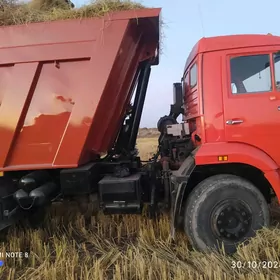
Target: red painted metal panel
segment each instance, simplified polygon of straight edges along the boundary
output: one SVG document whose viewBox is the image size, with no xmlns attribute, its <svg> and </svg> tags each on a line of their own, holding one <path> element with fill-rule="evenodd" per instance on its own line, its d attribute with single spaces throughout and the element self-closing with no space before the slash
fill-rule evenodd
<svg viewBox="0 0 280 280">
<path fill-rule="evenodd" d="M 2 27 L 0 29 L 0 49 L 24 46 L 45 45 L 51 45 L 65 43 L 95 41 L 99 39 L 103 39 L 104 44 L 107 37 L 113 35 L 109 32 L 108 27 L 115 24 L 116 21 L 133 19 L 136 23 L 142 20 L 147 21 L 151 19 L 158 21 L 161 9 L 156 8 L 154 9 L 148 9 L 110 13 L 102 18 L 81 19 L 73 20 L 62 20 L 53 22 L 35 23 L 25 25 L 18 25 Z M 158 29 L 158 26 L 154 25 L 153 27 Z"/>
<path fill-rule="evenodd" d="M 191 118 L 196 117 L 199 115 L 199 109 L 198 94 L 197 90 L 193 91 L 188 93 L 186 97 L 187 109 L 187 118 Z"/>
<path fill-rule="evenodd" d="M 123 21 L 119 21 L 110 27 L 111 31 L 116 36 L 111 36 L 107 38 L 106 44 L 99 44 L 96 49 L 91 58 L 94 64 L 90 64 L 88 70 L 83 72 L 84 86 L 83 91 L 85 98 L 78 98 L 71 116 L 70 120 L 54 162 L 56 166 L 66 164 L 70 162 L 74 162 L 81 156 L 82 148 L 85 144 L 87 137 L 91 138 L 90 145 L 84 148 L 93 149 L 96 153 L 104 151 L 101 146 L 102 138 L 105 129 L 109 126 L 112 134 L 112 123 L 113 118 L 119 118 L 120 114 L 112 116 L 110 112 L 113 108 L 113 104 L 117 96 L 116 95 L 115 89 L 120 82 L 118 69 L 114 67 L 116 75 L 115 79 L 110 78 L 111 69 L 120 53 L 122 40 L 124 37 L 128 24 L 128 20 Z M 89 160 L 90 154 L 85 152 L 82 159 L 79 159 L 79 163 L 83 163 Z M 106 90 L 106 83 L 110 83 L 113 87 L 111 91 Z M 105 151 L 108 149 L 108 138 L 103 144 Z M 92 131 L 92 137 L 89 136 L 90 128 Z M 103 103 L 101 99 L 106 99 L 107 102 Z M 73 145 L 73 139 L 75 139 L 75 145 Z M 83 102 L 86 98 L 87 102 Z"/>
<path fill-rule="evenodd" d="M 85 92 L 83 87 L 87 81 L 84 74 L 87 70 L 88 61 L 72 61 L 68 62 L 62 62 L 58 64 L 52 63 L 47 63 L 43 64 L 37 84 L 20 134 L 18 138 L 9 164 L 14 166 L 27 164 L 52 164 L 54 157 L 56 156 L 57 150 L 63 137 L 65 129 L 68 124 L 71 113 L 75 105 L 77 99 L 82 97 L 81 95 Z M 81 77 L 78 84 L 76 76 L 77 71 Z M 80 147 L 76 142 L 73 147 Z M 71 153 L 73 148 L 67 152 Z"/>
<path fill-rule="evenodd" d="M 11 150 L 19 129 L 20 129 L 20 122 L 21 118 L 24 113 L 24 107 L 28 99 L 28 95 L 31 90 L 31 86 L 35 76 L 38 65 L 38 63 L 30 63 L 26 64 L 19 64 L 12 67 L 10 66 L 0 68 L 0 73 L 3 75 L 0 75 L 1 95 L 2 96 L 0 110 L 0 133 L 1 137 L 0 154 L 0 167 L 4 167 L 6 162 L 8 161 L 8 155 L 11 154 Z M 17 77 L 16 81 L 15 82 L 14 77 Z"/>
<path fill-rule="evenodd" d="M 112 145 L 119 130 L 125 109 L 131 97 L 129 91 L 134 75 L 139 64 L 142 60 L 150 58 L 155 65 L 157 61 L 155 56 L 159 43 L 159 19 L 160 9 L 144 9 L 144 10 L 115 13 L 100 19 L 73 20 L 6 27 L 0 28 L 0 98 L 2 102 L 0 109 L 0 135 L 2 144 L 0 150 L 0 170 L 13 170 L 74 167 L 88 161 L 96 154 L 107 151 Z M 11 122 L 6 120 L 8 115 L 12 117 L 13 122 L 6 133 L 6 128 Z"/>
<path fill-rule="evenodd" d="M 267 46 L 280 46 L 280 36 L 275 36 L 260 34 L 242 34 L 240 35 L 226 35 L 222 36 L 210 37 L 206 38 L 204 37 L 197 42 L 192 49 L 186 61 L 185 66 L 185 71 L 189 66 L 190 64 L 196 56 L 200 53 L 219 51 L 222 51 L 232 49 L 238 49 L 250 47 L 251 48 L 255 48 Z"/>
<path fill-rule="evenodd" d="M 50 45 L 29 46 L 25 46 L 13 48 L 0 49 L 0 58 L 1 64 L 19 63 L 43 61 L 65 60 L 89 58 L 91 57 L 94 41 L 91 42 L 67 43 L 62 44 Z"/>
</svg>

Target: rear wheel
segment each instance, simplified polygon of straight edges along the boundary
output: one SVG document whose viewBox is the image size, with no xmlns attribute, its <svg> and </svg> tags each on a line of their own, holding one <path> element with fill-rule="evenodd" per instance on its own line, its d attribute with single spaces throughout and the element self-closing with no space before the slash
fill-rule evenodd
<svg viewBox="0 0 280 280">
<path fill-rule="evenodd" d="M 197 185 L 187 199 L 184 218 L 184 229 L 192 244 L 196 249 L 205 251 L 210 248 L 220 248 L 223 243 L 226 253 L 235 253 L 237 245 L 254 236 L 256 230 L 269 226 L 270 219 L 268 205 L 263 195 L 253 184 L 246 180 L 237 176 L 231 175 L 216 175 L 206 179 Z"/>
</svg>

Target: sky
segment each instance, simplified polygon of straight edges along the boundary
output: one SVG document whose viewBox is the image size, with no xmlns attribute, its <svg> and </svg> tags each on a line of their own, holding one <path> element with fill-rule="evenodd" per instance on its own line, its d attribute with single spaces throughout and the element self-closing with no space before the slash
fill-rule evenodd
<svg viewBox="0 0 280 280">
<path fill-rule="evenodd" d="M 162 116 L 169 114 L 170 106 L 173 99 L 173 82 L 180 82 L 186 60 L 192 48 L 198 40 L 204 37 L 239 34 L 264 34 L 271 33 L 274 35 L 280 35 L 280 31 L 278 22 L 280 7 L 280 1 L 274 0 L 259 1 L 257 0 L 236 0 L 232 1 L 222 0 L 195 0 L 191 1 L 185 0 L 144 0 L 139 2 L 146 6 L 156 8 L 162 8 L 162 18 L 165 24 L 163 27 L 164 36 L 163 41 L 163 52 L 161 56 L 159 65 L 152 68 L 151 76 L 141 122 L 140 127 L 156 127 L 158 119 Z M 89 2 L 82 0 L 71 0 L 78 7 Z"/>
</svg>

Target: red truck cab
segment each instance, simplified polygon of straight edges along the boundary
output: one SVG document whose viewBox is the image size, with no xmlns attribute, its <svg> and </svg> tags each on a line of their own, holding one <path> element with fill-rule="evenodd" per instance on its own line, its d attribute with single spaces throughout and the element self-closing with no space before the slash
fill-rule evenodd
<svg viewBox="0 0 280 280">
<path fill-rule="evenodd" d="M 194 165 L 183 163 L 186 176 L 186 165 L 189 169 L 189 178 L 185 186 L 187 190 L 181 203 L 185 203 L 185 230 L 195 245 L 200 248 L 213 244 L 220 238 L 224 240 L 229 251 L 232 245 L 245 239 L 240 238 L 251 220 L 251 227 L 256 230 L 261 227 L 252 225 L 257 213 L 262 217 L 257 223 L 262 226 L 269 224 L 268 208 L 265 206 L 263 196 L 268 204 L 271 200 L 271 193 L 280 198 L 280 179 L 279 174 L 280 152 L 276 144 L 280 135 L 278 131 L 280 118 L 280 37 L 269 35 L 232 35 L 207 38 L 202 38 L 193 48 L 187 60 L 182 80 L 183 92 L 183 121 L 188 123 L 192 141 L 196 148 L 191 155 L 194 159 Z M 235 203 L 228 203 L 226 208 L 214 211 L 214 204 L 209 208 L 201 206 L 201 215 L 198 204 L 214 203 L 215 197 L 211 197 L 211 188 L 216 184 L 222 184 L 228 188 L 227 192 L 223 194 L 223 188 L 216 187 L 215 196 L 220 198 L 219 203 L 235 198 L 238 211 L 232 210 Z M 208 221 L 212 221 L 213 237 L 217 231 L 217 236 L 212 239 L 204 233 L 209 230 L 202 224 Z M 219 215 L 227 216 L 225 209 L 229 210 L 227 221 L 235 221 L 235 226 L 229 226 L 229 222 L 225 222 Z M 248 189 L 257 189 L 258 193 L 241 190 L 247 184 Z M 251 218 L 240 220 L 239 226 L 236 220 L 243 215 Z M 175 177 L 180 175 L 180 169 L 174 172 Z M 255 208 L 254 204 L 264 205 L 259 208 Z M 179 199 L 180 187 L 175 198 Z M 216 212 L 211 217 L 206 213 Z M 239 227 L 242 232 L 232 230 Z M 243 202 L 241 198 L 248 196 Z M 236 193 L 231 191 L 236 187 Z M 224 226 L 219 229 L 219 223 Z M 254 195 L 257 200 L 253 200 Z"/>
<path fill-rule="evenodd" d="M 280 186 L 279 181 L 275 180 L 278 176 L 278 170 L 280 163 L 280 152 L 274 144 L 279 136 L 277 127 L 280 110 L 280 90 L 279 86 L 280 76 L 280 37 L 268 35 L 235 35 L 201 39 L 194 47 L 187 61 L 184 77 L 185 100 L 184 105 L 185 109 L 184 120 L 190 123 L 191 131 L 195 126 L 195 133 L 200 139 L 202 146 L 196 154 L 196 164 L 208 164 L 235 163 L 241 163 L 251 165 L 261 170 L 270 182 L 275 192 L 279 196 Z"/>
</svg>

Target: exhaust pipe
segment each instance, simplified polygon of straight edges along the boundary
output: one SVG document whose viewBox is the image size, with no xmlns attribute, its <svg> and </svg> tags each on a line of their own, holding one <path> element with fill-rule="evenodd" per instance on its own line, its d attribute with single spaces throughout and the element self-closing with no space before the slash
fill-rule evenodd
<svg viewBox="0 0 280 280">
<path fill-rule="evenodd" d="M 27 192 L 22 189 L 20 189 L 13 194 L 13 198 L 17 201 L 19 205 L 25 207 L 29 204 L 30 204 L 30 200 Z"/>
<path fill-rule="evenodd" d="M 26 208 L 31 205 L 33 201 L 31 197 L 29 197 L 29 193 L 34 190 L 38 186 L 43 184 L 49 180 L 50 180 L 50 176 L 48 172 L 43 170 L 37 170 L 26 175 L 20 179 L 18 186 L 19 186 L 19 190 L 16 191 L 13 195 L 13 197 L 23 209 Z"/>
<path fill-rule="evenodd" d="M 50 176 L 48 172 L 43 170 L 39 170 L 32 172 L 21 178 L 19 182 L 19 188 L 24 190 L 24 191 L 28 193 L 32 191 L 32 190 L 50 180 Z"/>
</svg>

